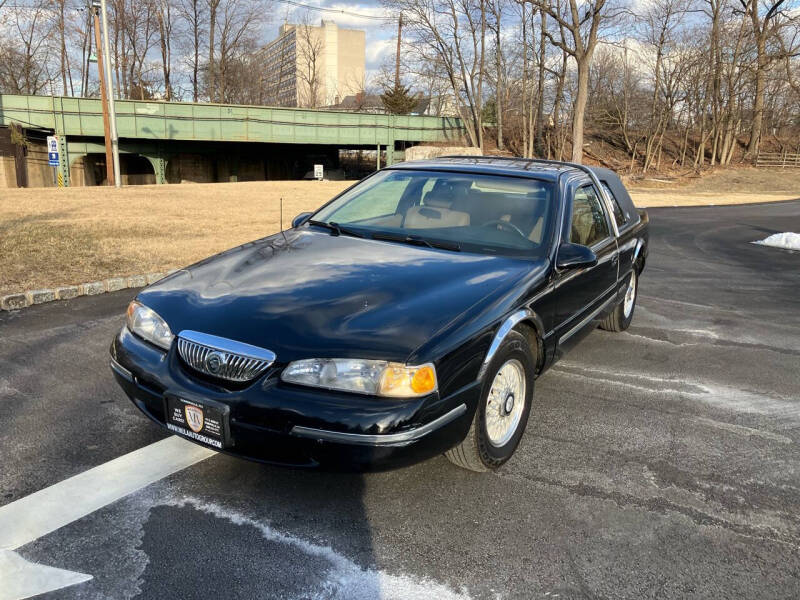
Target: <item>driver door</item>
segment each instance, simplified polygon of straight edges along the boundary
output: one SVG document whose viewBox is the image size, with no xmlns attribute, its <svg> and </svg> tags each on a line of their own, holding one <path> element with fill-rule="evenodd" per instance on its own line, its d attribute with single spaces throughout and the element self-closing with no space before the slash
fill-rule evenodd
<svg viewBox="0 0 800 600">
<path fill-rule="evenodd" d="M 599 320 L 606 315 L 615 298 L 618 264 L 618 247 L 606 208 L 599 191 L 589 179 L 579 179 L 571 186 L 570 205 L 565 213 L 566 225 L 563 236 L 564 241 L 587 246 L 594 252 L 598 260 L 595 266 L 567 270 L 557 273 L 555 283 L 555 296 L 556 312 L 554 321 L 558 356 L 564 354 L 593 329 Z"/>
</svg>

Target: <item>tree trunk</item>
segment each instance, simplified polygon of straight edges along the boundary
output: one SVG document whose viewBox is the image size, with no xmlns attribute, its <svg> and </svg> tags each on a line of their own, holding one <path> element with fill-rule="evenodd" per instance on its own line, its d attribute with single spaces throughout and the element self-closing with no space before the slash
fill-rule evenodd
<svg viewBox="0 0 800 600">
<path fill-rule="evenodd" d="M 585 56 L 577 60 L 578 82 L 578 86 L 574 109 L 572 127 L 572 162 L 581 164 L 583 155 L 584 124 L 585 112 L 588 96 L 590 57 Z"/>
<path fill-rule="evenodd" d="M 68 76 L 66 44 L 65 23 L 65 0 L 60 0 L 59 5 L 59 22 L 58 22 L 60 41 L 60 66 L 62 81 L 62 95 L 66 96 L 68 93 Z"/>
<path fill-rule="evenodd" d="M 193 0 L 192 5 L 193 15 L 193 48 L 194 52 L 193 59 L 193 76 L 192 80 L 193 88 L 193 101 L 198 103 L 199 95 L 199 84 L 198 80 L 199 70 L 200 34 L 199 27 L 199 15 L 198 4 L 199 0 Z"/>
<path fill-rule="evenodd" d="M 214 102 L 216 97 L 216 80 L 215 82 L 216 69 L 214 59 L 215 31 L 216 29 L 216 17 L 217 3 L 215 1 L 210 3 L 209 20 L 209 50 L 208 73 L 208 93 L 210 102 Z"/>
<path fill-rule="evenodd" d="M 504 150 L 503 133 L 503 87 L 502 58 L 501 33 L 501 19 L 500 12 L 498 9 L 496 13 L 497 20 L 495 34 L 496 54 L 495 58 L 496 68 L 496 89 L 495 100 L 497 123 L 496 122 L 497 132 L 497 146 L 498 150 Z"/>
<path fill-rule="evenodd" d="M 751 126 L 750 138 L 747 149 L 747 153 L 752 156 L 757 155 L 761 133 L 764 108 L 765 78 L 766 65 L 765 64 L 765 40 L 763 35 L 758 35 L 757 46 L 756 88 L 753 109 L 753 118 Z"/>
<path fill-rule="evenodd" d="M 540 9 L 541 20 L 540 25 L 541 29 L 540 34 L 540 54 L 538 68 L 538 79 L 536 109 L 535 130 L 534 134 L 535 142 L 535 153 L 540 157 L 544 156 L 544 141 L 543 137 L 544 121 L 543 113 L 544 109 L 544 86 L 545 70 L 546 26 L 546 13 Z"/>
<path fill-rule="evenodd" d="M 167 101 L 171 101 L 170 60 L 170 46 L 169 33 L 164 18 L 164 14 L 162 10 L 158 10 L 157 17 L 160 37 L 159 41 L 162 61 L 162 72 L 164 80 L 165 98 Z"/>
<path fill-rule="evenodd" d="M 522 79 L 522 103 L 521 107 L 522 129 L 522 142 L 523 148 L 522 153 L 523 157 L 527 156 L 528 142 L 529 133 L 527 115 L 528 105 L 527 101 L 528 95 L 527 87 L 528 57 L 526 5 L 523 2 L 521 7 L 522 13 L 522 46 L 523 56 Z"/>
</svg>

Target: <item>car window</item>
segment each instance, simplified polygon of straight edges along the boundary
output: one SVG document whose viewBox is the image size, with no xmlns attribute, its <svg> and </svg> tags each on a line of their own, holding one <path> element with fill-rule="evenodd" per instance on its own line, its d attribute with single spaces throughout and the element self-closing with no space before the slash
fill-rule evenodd
<svg viewBox="0 0 800 600">
<path fill-rule="evenodd" d="M 601 184 L 608 197 L 611 199 L 611 203 L 615 220 L 618 227 L 622 227 L 626 222 L 626 218 L 624 213 L 620 206 L 618 201 L 610 188 L 605 182 L 601 181 Z"/>
<path fill-rule="evenodd" d="M 593 185 L 584 185 L 576 190 L 573 201 L 570 242 L 590 246 L 606 238 L 610 235 L 607 221 L 601 205 L 600 199 Z"/>
<path fill-rule="evenodd" d="M 384 178 L 377 176 L 372 176 L 354 189 L 358 193 L 352 194 L 351 201 L 342 205 L 328 217 L 329 221 L 341 223 L 350 223 L 392 216 L 397 212 L 399 204 L 409 183 L 409 178 Z"/>
<path fill-rule="evenodd" d="M 397 169 L 380 172 L 354 187 L 315 214 L 312 220 L 362 227 L 364 235 L 380 232 L 403 235 L 430 241 L 456 242 L 461 249 L 483 253 L 519 254 L 532 257 L 552 236 L 554 215 L 555 191 L 553 183 L 539 179 L 471 173 Z"/>
</svg>

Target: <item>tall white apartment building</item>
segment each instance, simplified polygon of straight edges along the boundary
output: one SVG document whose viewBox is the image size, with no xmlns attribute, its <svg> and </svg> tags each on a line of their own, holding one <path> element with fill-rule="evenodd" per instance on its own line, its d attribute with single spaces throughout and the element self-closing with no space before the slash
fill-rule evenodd
<svg viewBox="0 0 800 600">
<path fill-rule="evenodd" d="M 316 108 L 338 104 L 345 97 L 363 92 L 365 75 L 365 31 L 340 28 L 332 21 L 323 20 L 319 26 L 286 24 L 281 27 L 277 38 L 263 48 L 267 66 L 265 81 L 268 102 L 276 106 Z"/>
</svg>

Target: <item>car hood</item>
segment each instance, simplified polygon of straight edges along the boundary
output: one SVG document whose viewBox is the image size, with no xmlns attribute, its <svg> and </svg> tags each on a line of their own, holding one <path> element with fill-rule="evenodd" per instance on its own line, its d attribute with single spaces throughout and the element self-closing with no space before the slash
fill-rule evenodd
<svg viewBox="0 0 800 600">
<path fill-rule="evenodd" d="M 313 357 L 357 357 L 404 361 L 416 349 L 458 316 L 508 292 L 519 281 L 544 268 L 544 262 L 464 253 L 339 235 L 302 228 L 240 246 L 179 271 L 139 293 L 138 299 L 162 316 L 176 335 L 183 330 L 196 330 L 271 349 L 281 362 Z"/>
</svg>

